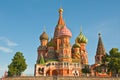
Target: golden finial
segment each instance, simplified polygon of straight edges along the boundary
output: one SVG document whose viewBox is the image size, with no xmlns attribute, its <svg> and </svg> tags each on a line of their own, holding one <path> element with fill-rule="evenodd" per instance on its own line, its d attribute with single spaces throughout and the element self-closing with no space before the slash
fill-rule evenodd
<svg viewBox="0 0 120 80">
<path fill-rule="evenodd" d="M 60 15 L 61 14 L 63 13 L 63 9 L 61 7 L 59 10 Z"/>
</svg>

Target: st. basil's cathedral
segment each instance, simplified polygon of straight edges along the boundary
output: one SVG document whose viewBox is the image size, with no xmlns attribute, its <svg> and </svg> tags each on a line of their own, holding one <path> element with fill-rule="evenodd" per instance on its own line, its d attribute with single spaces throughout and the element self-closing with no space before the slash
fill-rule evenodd
<svg viewBox="0 0 120 80">
<path fill-rule="evenodd" d="M 86 47 L 88 40 L 81 30 L 79 34 L 78 32 L 78 36 L 76 37 L 74 45 L 72 45 L 70 44 L 70 40 L 72 36 L 72 32 L 67 28 L 66 24 L 63 19 L 62 14 L 63 16 L 63 10 L 61 7 L 59 10 L 59 17 L 58 22 L 56 26 L 54 31 L 54 35 L 49 42 L 49 38 L 46 32 L 44 30 L 43 32 L 40 36 L 40 43 L 41 43 L 37 50 L 38 54 L 37 59 L 35 66 L 34 75 L 37 76 L 81 76 L 82 74 L 82 69 L 85 65 L 89 65 L 88 62 L 88 54 L 86 48 Z M 106 54 L 104 46 L 102 42 L 101 36 L 99 33 L 99 37 L 97 49 L 95 57 L 95 64 L 91 66 L 91 73 L 92 75 L 96 75 L 93 68 L 97 66 L 97 65 L 101 63 L 102 59 L 102 57 Z"/>
</svg>

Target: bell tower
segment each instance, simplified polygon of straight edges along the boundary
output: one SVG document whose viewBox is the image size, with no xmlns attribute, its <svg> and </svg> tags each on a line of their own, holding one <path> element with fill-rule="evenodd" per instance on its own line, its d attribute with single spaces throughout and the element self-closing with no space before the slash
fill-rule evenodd
<svg viewBox="0 0 120 80">
<path fill-rule="evenodd" d="M 39 37 L 41 45 L 39 46 L 37 50 L 38 54 L 37 63 L 39 63 L 41 54 L 44 58 L 45 56 L 46 51 L 47 53 L 47 48 L 48 38 L 49 40 L 47 33 L 45 31 L 40 35 L 40 39 Z"/>
<path fill-rule="evenodd" d="M 98 34 L 99 36 L 97 48 L 95 59 L 95 63 L 97 64 L 101 64 L 102 62 L 102 57 L 106 55 L 105 49 L 102 41 L 101 33 Z"/>
</svg>

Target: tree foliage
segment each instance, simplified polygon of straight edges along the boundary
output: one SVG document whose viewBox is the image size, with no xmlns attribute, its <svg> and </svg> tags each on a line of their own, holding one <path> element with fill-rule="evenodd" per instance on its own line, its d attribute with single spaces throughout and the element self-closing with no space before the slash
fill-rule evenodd
<svg viewBox="0 0 120 80">
<path fill-rule="evenodd" d="M 91 73 L 89 66 L 90 65 L 84 65 L 86 66 L 82 69 L 82 73 L 85 73 L 87 75 L 89 73 Z"/>
<path fill-rule="evenodd" d="M 16 52 L 16 53 L 13 58 L 11 63 L 10 64 L 9 66 L 8 64 L 8 76 L 20 76 L 23 71 L 25 71 L 25 70 L 27 67 L 26 61 L 23 55 L 24 54 L 20 52 Z"/>
<path fill-rule="evenodd" d="M 99 73 L 106 73 L 107 71 L 107 65 L 103 63 L 99 65 L 94 68 L 95 71 Z"/>
<path fill-rule="evenodd" d="M 105 56 L 104 60 L 107 62 L 108 68 L 108 72 L 113 72 L 111 73 L 116 74 L 120 73 L 120 53 L 118 49 L 117 48 L 113 48 L 108 52 L 110 53 L 106 56 Z"/>
</svg>

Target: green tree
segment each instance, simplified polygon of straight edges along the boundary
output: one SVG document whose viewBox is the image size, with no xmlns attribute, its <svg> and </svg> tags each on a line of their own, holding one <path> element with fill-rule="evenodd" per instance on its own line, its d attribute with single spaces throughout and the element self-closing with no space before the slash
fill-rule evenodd
<svg viewBox="0 0 120 80">
<path fill-rule="evenodd" d="M 85 73 L 87 77 L 87 74 L 91 73 L 89 66 L 90 65 L 85 65 L 83 69 L 82 68 L 82 73 Z"/>
<path fill-rule="evenodd" d="M 20 52 L 16 52 L 16 53 L 13 58 L 11 63 L 10 64 L 9 66 L 8 64 L 8 76 L 20 76 L 23 71 L 25 71 L 25 70 L 27 67 L 26 61 L 23 55 L 24 54 Z"/>
<path fill-rule="evenodd" d="M 109 55 L 108 55 L 104 58 L 106 58 L 106 60 L 108 67 L 108 72 L 112 72 L 114 75 L 115 73 L 117 77 L 120 72 L 120 53 L 118 49 L 119 48 L 113 48 L 109 51 Z"/>
<path fill-rule="evenodd" d="M 94 69 L 95 71 L 99 73 L 107 73 L 107 65 L 103 63 L 99 65 L 97 65 Z"/>
</svg>

